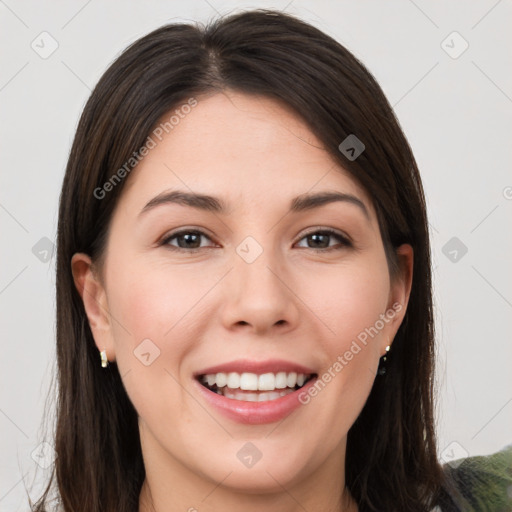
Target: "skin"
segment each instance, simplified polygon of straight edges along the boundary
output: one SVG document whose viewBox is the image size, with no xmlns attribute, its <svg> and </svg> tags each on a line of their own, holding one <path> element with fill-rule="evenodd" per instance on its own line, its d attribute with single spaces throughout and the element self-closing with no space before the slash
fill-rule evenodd
<svg viewBox="0 0 512 512">
<path fill-rule="evenodd" d="M 226 91 L 198 98 L 198 105 L 145 157 L 130 175 L 113 215 L 103 268 L 96 269 L 87 254 L 76 253 L 71 260 L 75 283 L 81 295 L 98 350 L 106 349 L 109 361 L 116 361 L 128 394 L 137 411 L 146 475 L 140 498 L 140 511 L 196 510 L 201 511 L 353 511 L 358 509 L 344 485 L 346 436 L 369 396 L 380 358 L 392 342 L 405 313 L 411 287 L 413 252 L 409 244 L 398 248 L 401 276 L 391 282 L 375 210 L 365 190 L 329 156 L 305 123 L 288 107 L 267 98 Z M 332 379 L 321 392 L 282 421 L 263 425 L 242 425 L 216 412 L 192 387 L 192 373 L 212 365 L 242 358 L 262 360 L 280 358 L 315 368 L 319 376 L 329 369 L 364 329 L 371 326 L 397 302 L 404 307 Z M 140 214 L 145 205 L 158 194 L 175 188 L 221 197 L 231 209 L 223 215 L 176 204 L 161 205 Z M 305 212 L 287 213 L 292 197 L 325 190 L 353 194 L 365 204 L 369 216 L 350 202 L 333 202 Z M 248 440 L 257 446 L 263 456 L 252 468 L 246 468 L 235 455 Z M 249 265 L 235 250 L 248 236 L 253 237 L 264 251 Z M 161 354 L 147 367 L 132 352 L 148 337 Z M 329 227 L 350 238 L 352 246 L 342 244 L 335 236 L 322 237 L 317 245 L 308 235 Z M 158 246 L 160 241 L 181 228 L 201 230 L 206 234 L 187 242 L 182 236 Z"/>
</svg>

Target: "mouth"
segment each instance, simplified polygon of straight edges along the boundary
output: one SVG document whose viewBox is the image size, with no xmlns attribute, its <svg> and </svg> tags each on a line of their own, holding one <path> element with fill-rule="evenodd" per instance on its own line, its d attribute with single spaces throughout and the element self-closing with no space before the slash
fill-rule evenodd
<svg viewBox="0 0 512 512">
<path fill-rule="evenodd" d="M 301 399 L 301 395 L 308 392 L 316 383 L 318 375 L 311 367 L 283 359 L 277 359 L 260 361 L 244 359 L 240 359 L 201 369 L 193 375 L 198 394 L 208 407 L 235 422 L 248 425 L 267 424 L 283 420 L 294 411 L 298 410 L 304 403 Z M 312 409 L 307 409 L 304 414 Z"/>
<path fill-rule="evenodd" d="M 254 373 L 246 372 L 242 373 L 232 372 L 224 372 L 201 374 L 195 377 L 200 384 L 211 392 L 229 399 L 233 400 L 249 402 L 264 402 L 276 400 L 280 398 L 295 392 L 303 387 L 312 380 L 317 377 L 317 373 L 302 373 L 279 371 L 281 372 Z"/>
</svg>

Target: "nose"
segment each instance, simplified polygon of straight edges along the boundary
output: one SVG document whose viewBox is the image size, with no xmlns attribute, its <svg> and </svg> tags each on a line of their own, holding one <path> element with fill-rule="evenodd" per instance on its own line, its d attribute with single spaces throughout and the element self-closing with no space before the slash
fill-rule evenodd
<svg viewBox="0 0 512 512">
<path fill-rule="evenodd" d="M 229 330 L 244 329 L 258 335 L 269 335 L 276 331 L 282 334 L 296 328 L 300 315 L 299 307 L 300 301 L 293 291 L 293 284 L 291 274 L 285 269 L 281 259 L 270 250 L 264 250 L 254 261 L 246 260 L 235 252 L 233 259 L 233 268 L 226 277 L 228 281 L 221 311 L 221 317 L 225 328 Z"/>
</svg>

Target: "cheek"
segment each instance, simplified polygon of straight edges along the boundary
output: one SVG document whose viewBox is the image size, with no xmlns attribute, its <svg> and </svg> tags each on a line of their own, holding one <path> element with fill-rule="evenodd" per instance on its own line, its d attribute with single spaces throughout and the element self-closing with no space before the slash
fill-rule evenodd
<svg viewBox="0 0 512 512">
<path fill-rule="evenodd" d="M 306 297 L 305 301 L 325 326 L 321 329 L 327 334 L 324 339 L 326 352 L 332 355 L 337 354 L 348 349 L 352 341 L 372 327 L 385 311 L 388 302 L 390 286 L 386 265 L 378 258 L 370 262 L 362 262 L 358 265 L 339 266 L 335 268 L 328 268 L 315 272 L 315 278 L 306 277 L 301 286 Z"/>
<path fill-rule="evenodd" d="M 111 286 L 109 292 L 109 306 L 113 316 L 126 327 L 125 331 L 116 326 L 115 333 L 116 341 L 121 340 L 124 344 L 127 338 L 126 331 L 130 331 L 130 343 L 133 350 L 143 339 L 150 338 L 163 352 L 172 340 L 173 351 L 180 351 L 180 338 L 175 335 L 197 319 L 197 303 L 212 285 L 214 281 L 184 268 L 170 268 L 158 262 L 152 264 L 142 260 L 138 261 L 135 259 L 128 263 L 119 262 L 111 274 Z"/>
<path fill-rule="evenodd" d="M 314 408 L 319 423 L 325 424 L 327 429 L 336 432 L 347 432 L 361 411 L 374 383 L 380 352 L 380 340 L 383 335 L 382 328 L 386 324 L 382 322 L 381 315 L 386 313 L 389 291 L 389 279 L 387 273 L 387 265 L 383 265 L 381 260 L 376 259 L 371 263 L 339 267 L 334 271 L 316 274 L 314 280 L 307 281 L 307 299 L 305 300 L 321 321 L 318 326 L 325 335 L 316 337 L 323 363 L 317 384 L 302 398 L 305 406 Z M 337 440 L 333 437 L 325 442 L 332 442 L 332 449 Z"/>
<path fill-rule="evenodd" d="M 148 262 L 142 259 L 132 258 L 128 261 L 111 258 L 109 281 L 109 306 L 113 319 L 112 324 L 117 364 L 131 399 L 139 411 L 144 405 L 145 397 L 150 396 L 158 389 L 163 401 L 178 407 L 183 397 L 176 382 L 184 382 L 189 376 L 183 362 L 188 361 L 188 355 L 196 349 L 202 338 L 204 317 L 213 314 L 210 308 L 206 313 L 204 307 L 208 293 L 218 282 L 224 272 L 198 272 L 193 266 L 181 265 L 171 266 L 164 262 Z"/>
<path fill-rule="evenodd" d="M 183 276 L 178 272 L 164 272 L 156 266 L 139 263 L 134 258 L 129 262 L 112 260 L 109 284 L 109 307 L 112 317 L 112 329 L 115 347 L 116 362 L 131 400 L 142 417 L 153 416 L 157 410 L 162 419 L 165 415 L 165 408 L 148 408 L 156 389 L 159 390 L 159 399 L 163 403 L 179 405 L 182 398 L 173 379 L 179 380 L 180 364 L 186 357 L 187 352 L 191 349 L 191 336 L 179 336 L 194 320 L 194 314 L 186 315 L 197 299 L 190 279 Z M 189 286 L 184 286 L 186 280 Z"/>
</svg>

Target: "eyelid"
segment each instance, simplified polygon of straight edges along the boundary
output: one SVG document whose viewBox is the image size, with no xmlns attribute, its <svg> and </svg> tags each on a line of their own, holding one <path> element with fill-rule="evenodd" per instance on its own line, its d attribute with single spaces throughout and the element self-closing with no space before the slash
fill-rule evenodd
<svg viewBox="0 0 512 512">
<path fill-rule="evenodd" d="M 318 226 L 313 228 L 303 233 L 298 237 L 297 242 L 308 236 L 313 234 L 320 233 L 329 234 L 334 235 L 339 237 L 343 240 L 348 244 L 352 244 L 353 242 L 350 236 L 342 231 L 333 228 L 327 227 Z"/>
<path fill-rule="evenodd" d="M 317 253 L 328 253 L 354 247 L 351 237 L 344 232 L 338 230 L 330 227 L 315 226 L 300 234 L 294 244 L 294 245 L 311 235 L 316 234 L 328 235 L 338 239 L 339 243 L 333 246 L 329 246 L 324 248 L 304 247 L 300 249 L 308 249 Z M 218 246 L 212 236 L 210 236 L 204 228 L 183 227 L 164 235 L 157 244 L 157 246 L 166 246 L 169 250 L 187 253 L 196 253 L 202 250 L 207 249 L 216 248 L 211 246 L 192 248 L 189 249 L 177 247 L 168 243 L 172 239 L 184 234 L 191 233 L 207 238 L 212 242 Z"/>
<path fill-rule="evenodd" d="M 350 236 L 349 236 L 344 233 L 332 228 L 327 228 L 317 227 L 300 235 L 294 245 L 311 235 L 316 234 L 327 235 L 338 240 L 337 244 L 323 248 L 305 247 L 299 248 L 302 250 L 307 250 L 315 252 L 313 253 L 328 254 L 335 253 L 343 250 L 354 249 L 355 247 Z"/>
<path fill-rule="evenodd" d="M 177 230 L 166 233 L 157 243 L 157 246 L 161 246 L 168 245 L 174 249 L 179 250 L 190 252 L 196 251 L 202 249 L 209 248 L 207 247 L 203 247 L 192 249 L 185 249 L 173 246 L 167 243 L 171 239 L 173 239 L 179 236 L 184 234 L 193 233 L 198 235 L 207 238 L 212 242 L 216 244 L 212 236 L 203 228 L 189 228 L 186 227 L 182 228 L 178 228 Z"/>
</svg>

